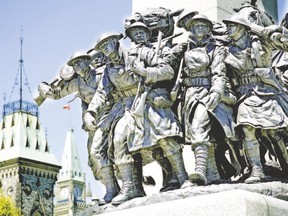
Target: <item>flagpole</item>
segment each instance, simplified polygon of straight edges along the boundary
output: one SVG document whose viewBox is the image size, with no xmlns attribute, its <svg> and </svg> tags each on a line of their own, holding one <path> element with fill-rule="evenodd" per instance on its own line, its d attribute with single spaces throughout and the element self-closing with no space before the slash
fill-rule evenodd
<svg viewBox="0 0 288 216">
<path fill-rule="evenodd" d="M 69 115 L 70 121 L 70 127 L 72 130 L 72 112 L 71 108 L 69 109 L 70 117 Z M 69 103 L 68 102 L 68 104 L 69 104 Z M 70 105 L 69 106 L 70 108 Z"/>
<path fill-rule="evenodd" d="M 63 105 L 63 109 L 66 110 L 68 110 L 69 111 L 68 116 L 68 127 L 71 128 L 72 128 L 72 113 L 69 101 L 68 104 Z"/>
</svg>

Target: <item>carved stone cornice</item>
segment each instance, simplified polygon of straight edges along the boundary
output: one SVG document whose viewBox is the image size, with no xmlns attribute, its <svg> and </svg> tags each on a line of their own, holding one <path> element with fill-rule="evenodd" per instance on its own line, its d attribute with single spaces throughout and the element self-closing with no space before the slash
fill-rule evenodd
<svg viewBox="0 0 288 216">
<path fill-rule="evenodd" d="M 44 177 L 52 179 L 57 180 L 57 176 L 59 171 L 61 168 L 61 166 L 53 165 L 41 162 L 28 159 L 24 158 L 17 158 L 9 160 L 1 162 L 0 163 L 0 172 L 3 171 L 5 172 L 8 168 L 8 170 L 15 169 L 15 167 L 19 167 L 19 169 L 17 169 L 17 172 L 23 174 L 32 174 L 36 176 L 37 177 Z"/>
</svg>

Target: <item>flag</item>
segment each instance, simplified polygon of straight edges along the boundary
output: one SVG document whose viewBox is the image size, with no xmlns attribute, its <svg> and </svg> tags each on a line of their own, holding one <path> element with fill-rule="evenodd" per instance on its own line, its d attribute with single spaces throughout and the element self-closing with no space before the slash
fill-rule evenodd
<svg viewBox="0 0 288 216">
<path fill-rule="evenodd" d="M 70 110 L 70 106 L 71 105 L 67 104 L 63 106 L 63 110 L 64 109 Z"/>
</svg>

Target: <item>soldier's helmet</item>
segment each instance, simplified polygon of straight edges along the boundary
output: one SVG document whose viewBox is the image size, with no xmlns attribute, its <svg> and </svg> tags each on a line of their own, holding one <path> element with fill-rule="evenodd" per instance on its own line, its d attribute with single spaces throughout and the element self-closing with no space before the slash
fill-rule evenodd
<svg viewBox="0 0 288 216">
<path fill-rule="evenodd" d="M 202 21 L 208 24 L 211 29 L 213 28 L 213 24 L 208 18 L 208 17 L 202 14 L 198 14 L 194 16 L 191 19 L 187 20 L 186 25 L 188 29 L 190 29 L 194 22 L 197 21 Z"/>
<path fill-rule="evenodd" d="M 89 54 L 92 58 L 92 59 L 90 63 L 94 68 L 96 68 L 100 66 L 101 66 L 107 62 L 107 58 L 104 54 L 103 52 L 94 50 L 94 49 L 95 48 L 91 49 L 86 53 Z"/>
<path fill-rule="evenodd" d="M 126 36 L 128 36 L 131 40 L 131 31 L 137 28 L 141 28 L 142 29 L 146 32 L 147 32 L 150 38 L 151 34 L 151 31 L 144 23 L 140 22 L 134 22 L 133 24 L 128 27 L 125 31 Z"/>
<path fill-rule="evenodd" d="M 86 53 L 81 52 L 77 51 L 78 52 L 73 53 L 71 57 L 70 56 L 70 60 L 66 63 L 68 64 L 66 65 L 73 66 L 73 61 L 77 60 L 78 59 L 82 59 L 90 61 L 92 60 L 92 57 Z"/>
<path fill-rule="evenodd" d="M 231 8 L 236 12 L 238 12 L 242 9 L 248 7 L 254 8 L 254 9 L 259 11 L 259 8 L 255 5 L 257 4 L 252 4 L 251 1 L 244 1 L 246 2 L 242 3 L 241 7 L 237 8 L 233 7 Z"/>
<path fill-rule="evenodd" d="M 106 34 L 102 34 L 97 41 L 96 46 L 95 44 L 94 50 L 99 51 L 101 51 L 100 47 L 106 42 L 111 40 L 115 40 L 118 41 L 123 38 L 123 34 L 122 33 L 118 33 L 110 34 L 104 33 Z"/>
<path fill-rule="evenodd" d="M 178 21 L 176 22 L 176 26 L 180 28 L 184 28 L 187 31 L 191 30 L 189 29 L 188 29 L 186 25 L 187 21 L 194 17 L 196 15 L 200 13 L 197 11 L 189 11 L 185 10 L 187 11 L 182 12 L 178 18 Z"/>
<path fill-rule="evenodd" d="M 225 19 L 221 21 L 226 25 L 230 23 L 234 24 L 238 24 L 237 25 L 239 24 L 245 26 L 246 29 L 249 30 L 251 29 L 249 21 L 239 14 L 237 13 L 235 14 L 233 14 L 229 19 Z"/>
</svg>

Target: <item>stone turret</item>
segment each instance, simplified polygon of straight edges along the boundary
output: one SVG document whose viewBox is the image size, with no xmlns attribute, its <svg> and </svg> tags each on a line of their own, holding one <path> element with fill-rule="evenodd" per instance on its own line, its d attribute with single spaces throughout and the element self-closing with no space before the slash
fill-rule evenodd
<svg viewBox="0 0 288 216">
<path fill-rule="evenodd" d="M 2 183 L 2 189 L 5 194 L 10 196 L 16 202 L 16 206 L 20 208 L 21 214 L 26 216 L 35 215 L 53 215 L 53 190 L 59 169 L 61 168 L 60 163 L 50 149 L 45 132 L 40 123 L 39 117 L 38 106 L 31 102 L 22 99 L 22 71 L 23 67 L 22 50 L 22 46 L 23 38 L 21 38 L 21 49 L 20 70 L 20 99 L 11 102 L 5 103 L 3 107 L 3 118 L 0 123 L 0 179 Z"/>
<path fill-rule="evenodd" d="M 62 168 L 59 173 L 59 177 L 55 189 L 56 203 L 55 208 L 54 215 L 58 216 L 63 215 L 73 215 L 78 212 L 88 207 L 86 203 L 86 194 L 85 173 L 82 172 L 81 164 L 79 158 L 78 151 L 76 145 L 75 138 L 74 129 L 68 127 L 66 138 L 61 164 L 62 164 Z"/>
</svg>

